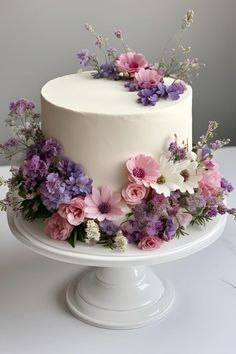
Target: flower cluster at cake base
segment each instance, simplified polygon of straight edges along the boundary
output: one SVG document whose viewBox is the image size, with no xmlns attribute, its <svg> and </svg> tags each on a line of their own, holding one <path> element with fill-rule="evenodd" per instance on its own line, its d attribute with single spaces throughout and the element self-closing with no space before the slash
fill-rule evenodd
<svg viewBox="0 0 236 354">
<path fill-rule="evenodd" d="M 128 243 L 134 244 L 142 250 L 154 250 L 176 237 L 187 235 L 189 225 L 199 224 L 203 225 L 218 215 L 222 215 L 226 213 L 236 216 L 236 209 L 227 207 L 224 202 L 226 195 L 233 190 L 232 186 L 222 175 L 218 165 L 213 156 L 213 152 L 228 143 L 228 140 L 213 140 L 217 122 L 210 122 L 207 132 L 190 151 L 187 145 L 179 144 L 176 136 L 169 144 L 160 156 L 152 156 L 142 153 L 131 157 L 125 162 L 127 173 L 127 182 L 120 192 L 114 191 L 108 186 L 95 187 L 91 178 L 86 173 L 82 166 L 64 156 L 63 147 L 55 139 L 46 139 L 43 135 L 40 127 L 39 114 L 35 113 L 33 102 L 23 99 L 10 103 L 10 111 L 7 122 L 15 134 L 4 143 L 0 145 L 0 150 L 12 163 L 12 178 L 6 181 L 0 178 L 0 185 L 8 185 L 9 189 L 5 199 L 0 202 L 0 208 L 5 211 L 9 206 L 16 212 L 20 212 L 26 220 L 43 219 L 45 224 L 45 233 L 54 240 L 68 241 L 74 248 L 78 240 L 90 245 L 98 244 L 122 251 L 126 249 Z M 17 165 L 15 157 L 20 155 L 21 161 Z"/>
<path fill-rule="evenodd" d="M 121 30 L 115 30 L 114 35 L 119 41 L 122 47 L 122 52 L 119 54 L 117 49 L 108 45 L 108 38 L 96 32 L 92 25 L 85 23 L 85 28 L 95 39 L 95 46 L 102 51 L 102 56 L 105 57 L 105 62 L 101 64 L 99 61 L 99 57 L 88 49 L 81 49 L 77 54 L 80 64 L 84 67 L 91 67 L 93 70 L 92 76 L 96 79 L 125 80 L 125 86 L 130 91 L 137 91 L 137 102 L 146 106 L 153 106 L 161 99 L 178 100 L 186 89 L 186 83 L 191 83 L 191 78 L 198 75 L 198 71 L 203 64 L 200 64 L 197 58 L 188 58 L 191 47 L 185 47 L 180 44 L 183 34 L 190 27 L 193 22 L 193 10 L 188 10 L 182 22 L 178 33 L 174 36 L 172 46 L 171 53 L 167 56 L 167 46 L 156 64 L 153 64 L 148 61 L 143 53 L 136 52 L 127 45 Z M 167 83 L 165 78 L 172 78 L 172 82 Z"/>
</svg>

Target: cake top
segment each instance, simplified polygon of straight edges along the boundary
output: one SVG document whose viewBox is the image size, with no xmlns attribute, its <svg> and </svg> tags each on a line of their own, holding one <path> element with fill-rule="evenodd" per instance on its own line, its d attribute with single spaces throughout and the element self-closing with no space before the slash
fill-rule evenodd
<svg viewBox="0 0 236 354">
<path fill-rule="evenodd" d="M 179 102 L 186 100 L 189 95 L 191 95 L 192 90 L 190 86 L 187 86 L 187 88 L 177 101 L 167 99 L 158 101 L 158 105 L 145 107 L 142 105 L 137 104 L 137 92 L 129 92 L 124 86 L 124 81 L 102 80 L 92 79 L 91 72 L 87 71 L 60 77 L 52 80 L 45 84 L 41 90 L 41 94 L 43 98 L 52 104 L 70 110 L 91 113 L 119 115 L 138 114 L 145 114 L 148 112 L 153 112 L 171 107 Z M 174 80 L 166 77 L 165 83 L 170 84 Z"/>
</svg>

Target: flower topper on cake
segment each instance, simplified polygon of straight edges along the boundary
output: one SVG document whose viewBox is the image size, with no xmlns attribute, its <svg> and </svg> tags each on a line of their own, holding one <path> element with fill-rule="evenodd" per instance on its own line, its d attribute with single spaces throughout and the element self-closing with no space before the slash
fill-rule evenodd
<svg viewBox="0 0 236 354">
<path fill-rule="evenodd" d="M 166 99 L 177 100 L 184 92 L 186 88 L 186 83 L 191 83 L 191 79 L 194 75 L 198 75 L 198 71 L 202 65 L 196 58 L 193 59 L 187 58 L 192 48 L 181 45 L 182 34 L 190 27 L 193 22 L 194 11 L 188 10 L 182 22 L 179 32 L 175 35 L 176 43 L 169 56 L 166 55 L 167 50 L 164 50 L 158 62 L 154 64 L 149 63 L 144 54 L 135 51 L 129 48 L 125 41 L 121 29 L 114 32 L 115 37 L 119 40 L 122 46 L 123 53 L 119 54 L 116 48 L 108 46 L 108 39 L 102 35 L 98 34 L 90 24 L 85 24 L 85 29 L 93 35 L 95 39 L 95 45 L 102 51 L 105 58 L 105 62 L 100 64 L 96 54 L 91 53 L 89 49 L 81 49 L 77 55 L 80 63 L 83 67 L 90 66 L 94 70 L 93 77 L 97 79 L 101 78 L 115 80 L 125 80 L 125 87 L 130 91 L 137 91 L 137 102 L 146 106 L 150 105 L 154 105 L 161 99 Z M 173 82 L 168 85 L 165 81 L 166 76 L 173 78 Z"/>
<path fill-rule="evenodd" d="M 0 152 L 13 163 L 11 179 L 6 180 L 0 179 L 0 185 L 6 185 L 10 188 L 5 199 L 0 202 L 0 209 L 5 210 L 9 207 L 21 214 L 26 220 L 43 219 L 45 224 L 45 233 L 53 239 L 62 241 L 67 240 L 74 248 L 77 240 L 91 245 L 98 244 L 122 251 L 126 249 L 128 243 L 133 243 L 143 250 L 151 250 L 161 247 L 164 243 L 182 235 L 187 235 L 189 225 L 199 224 L 203 225 L 218 215 L 227 213 L 236 217 L 236 209 L 227 207 L 224 203 L 225 196 L 233 190 L 232 186 L 222 175 L 218 165 L 213 156 L 213 152 L 228 143 L 229 140 L 213 140 L 218 123 L 210 122 L 207 131 L 190 152 L 187 145 L 178 143 L 177 137 L 170 143 L 160 156 L 151 156 L 141 152 L 134 156 L 128 156 L 124 164 L 127 174 L 127 180 L 121 191 L 114 191 L 107 185 L 97 188 L 93 185 L 93 181 L 86 173 L 83 167 L 64 156 L 63 148 L 55 139 L 46 139 L 42 133 L 38 114 L 34 110 L 35 106 L 33 102 L 22 99 L 10 103 L 10 111 L 7 123 L 12 129 L 14 134 L 4 144 L 0 144 Z M 13 157 L 19 153 L 23 154 L 23 160 L 19 166 L 14 166 Z"/>
</svg>

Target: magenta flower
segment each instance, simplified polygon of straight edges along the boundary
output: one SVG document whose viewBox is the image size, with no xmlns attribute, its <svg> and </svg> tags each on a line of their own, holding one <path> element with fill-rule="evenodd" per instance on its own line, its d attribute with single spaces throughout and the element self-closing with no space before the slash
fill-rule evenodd
<svg viewBox="0 0 236 354">
<path fill-rule="evenodd" d="M 141 68 L 139 71 L 134 74 L 134 80 L 140 89 L 146 88 L 150 88 L 154 87 L 157 83 L 161 81 L 163 77 L 157 70 L 153 69 L 149 69 Z"/>
<path fill-rule="evenodd" d="M 143 250 L 153 250 L 159 248 L 160 248 L 161 245 L 163 241 L 158 237 L 154 236 L 143 236 L 140 240 L 138 244 L 138 247 Z"/>
<path fill-rule="evenodd" d="M 148 155 L 140 154 L 129 159 L 126 163 L 127 168 L 130 173 L 129 180 L 138 184 L 142 184 L 146 187 L 149 187 L 150 183 L 155 182 L 160 175 L 159 166 L 158 162 L 152 157 Z"/>
<path fill-rule="evenodd" d="M 84 199 L 85 205 L 85 209 L 86 217 L 93 219 L 97 219 L 98 221 L 102 221 L 106 219 L 111 220 L 118 216 L 123 215 L 123 212 L 119 204 L 121 200 L 121 196 L 120 193 L 112 193 L 111 187 L 103 186 L 99 189 L 94 187 L 91 194 L 86 196 L 85 201 Z"/>
<path fill-rule="evenodd" d="M 123 72 L 127 72 L 132 76 L 142 68 L 145 68 L 148 64 L 147 60 L 146 59 L 142 53 L 128 52 L 120 55 L 118 59 L 117 58 L 116 63 L 119 69 Z"/>
<path fill-rule="evenodd" d="M 71 225 L 69 223 L 66 219 L 61 216 L 56 212 L 50 217 L 46 219 L 45 224 L 46 222 L 45 229 L 45 233 L 51 238 L 55 240 L 66 240 L 70 235 L 74 227 Z"/>
</svg>

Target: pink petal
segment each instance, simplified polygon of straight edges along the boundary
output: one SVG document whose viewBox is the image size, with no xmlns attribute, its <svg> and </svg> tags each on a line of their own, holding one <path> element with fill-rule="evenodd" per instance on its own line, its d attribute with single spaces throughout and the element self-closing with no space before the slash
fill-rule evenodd
<svg viewBox="0 0 236 354">
<path fill-rule="evenodd" d="M 101 189 L 101 201 L 105 203 L 108 203 L 111 199 L 112 195 L 112 191 L 110 187 L 106 186 L 102 186 Z"/>
<path fill-rule="evenodd" d="M 121 196 L 120 193 L 113 193 L 110 200 L 110 204 L 114 205 L 118 204 L 121 200 Z"/>
<path fill-rule="evenodd" d="M 86 206 L 95 207 L 97 206 L 93 199 L 92 199 L 91 195 L 87 195 L 84 201 L 86 205 Z"/>
<path fill-rule="evenodd" d="M 95 204 L 97 205 L 101 204 L 102 201 L 99 189 L 94 187 L 93 186 L 92 193 L 91 197 Z"/>
</svg>

